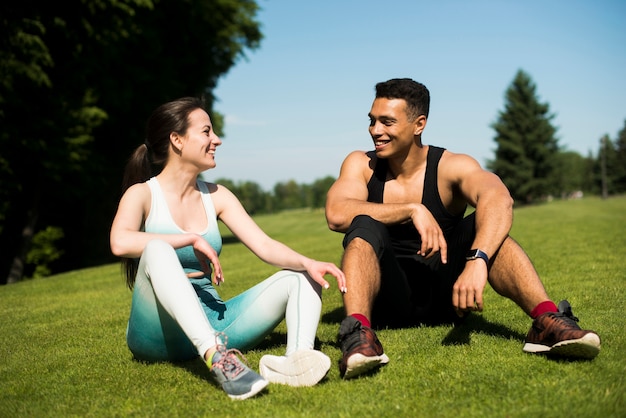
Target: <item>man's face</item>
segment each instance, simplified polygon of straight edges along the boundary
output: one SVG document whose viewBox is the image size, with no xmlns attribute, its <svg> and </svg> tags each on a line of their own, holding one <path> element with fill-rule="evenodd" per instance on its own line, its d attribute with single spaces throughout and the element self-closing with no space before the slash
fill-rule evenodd
<svg viewBox="0 0 626 418">
<path fill-rule="evenodd" d="M 409 120 L 406 110 L 407 105 L 405 99 L 398 99 L 376 98 L 373 103 L 369 116 L 370 120 L 369 131 L 374 143 L 376 154 L 381 158 L 387 158 L 399 152 L 405 153 L 415 141 L 415 136 L 421 134 L 422 130 L 425 125 L 425 117 L 420 116 L 415 120 Z M 423 121 L 422 125 L 419 121 Z"/>
</svg>

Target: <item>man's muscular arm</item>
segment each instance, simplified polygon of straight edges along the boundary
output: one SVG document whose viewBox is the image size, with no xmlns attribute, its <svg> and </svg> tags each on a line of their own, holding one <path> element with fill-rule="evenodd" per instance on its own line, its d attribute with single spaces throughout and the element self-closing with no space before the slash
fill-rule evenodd
<svg viewBox="0 0 626 418">
<path fill-rule="evenodd" d="M 447 246 L 442 231 L 430 212 L 420 203 L 377 203 L 367 202 L 368 193 L 367 183 L 372 174 L 372 170 L 369 166 L 371 158 L 361 151 L 354 151 L 347 157 L 342 165 L 339 177 L 327 193 L 326 216 L 329 228 L 334 231 L 345 232 L 355 217 L 362 214 L 367 215 L 387 225 L 412 221 L 423 240 L 419 254 L 429 257 L 441 251 L 442 262 L 447 262 Z"/>
<path fill-rule="evenodd" d="M 513 200 L 508 189 L 497 175 L 481 168 L 479 164 L 472 158 L 464 155 L 453 155 L 451 159 L 451 165 L 456 164 L 458 168 L 459 183 L 459 189 L 468 202 L 476 208 L 476 234 L 472 248 L 479 248 L 487 253 L 490 258 L 496 253 L 510 232 L 513 218 Z M 460 161 L 456 163 L 455 159 Z"/>
<path fill-rule="evenodd" d="M 475 160 L 468 156 L 456 154 L 450 154 L 445 163 L 445 177 L 456 184 L 462 195 L 476 210 L 475 216 L 476 234 L 471 248 L 478 248 L 485 252 L 491 259 L 498 250 L 508 235 L 512 224 L 513 210 L 513 201 L 507 188 L 498 176 L 481 168 Z M 461 316 L 463 311 L 474 310 L 483 311 L 483 293 L 488 277 L 488 267 L 480 258 L 466 263 L 465 268 L 454 285 L 452 299 L 453 304 Z"/>
<path fill-rule="evenodd" d="M 391 205 L 367 202 L 368 193 L 367 184 L 372 173 L 369 167 L 370 157 L 361 151 L 353 151 L 344 161 L 338 178 L 328 191 L 326 206 L 326 216 L 328 225 L 331 230 L 339 232 L 345 232 L 356 215 L 365 214 L 386 224 L 392 224 L 404 222 L 410 219 L 412 204 L 395 204 Z"/>
</svg>

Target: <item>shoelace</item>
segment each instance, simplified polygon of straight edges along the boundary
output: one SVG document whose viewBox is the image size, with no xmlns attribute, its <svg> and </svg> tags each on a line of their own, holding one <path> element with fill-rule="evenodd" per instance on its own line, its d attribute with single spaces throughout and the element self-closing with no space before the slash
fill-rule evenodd
<svg viewBox="0 0 626 418">
<path fill-rule="evenodd" d="M 241 356 L 247 365 L 247 360 L 243 354 L 237 349 L 227 349 L 227 336 L 223 333 L 216 334 L 217 346 L 217 351 L 222 357 L 215 363 L 211 366 L 222 370 L 228 379 L 233 379 L 246 369 L 243 365 L 237 356 Z M 224 342 L 220 343 L 220 338 Z"/>
<path fill-rule="evenodd" d="M 575 316 L 573 314 L 571 306 L 567 301 L 564 300 L 560 302 L 558 306 L 559 316 L 563 316 L 568 318 L 576 322 L 579 322 L 579 319 Z"/>
<path fill-rule="evenodd" d="M 348 324 L 342 324 L 339 334 L 339 340 L 342 350 L 350 350 L 354 347 L 360 345 L 364 337 L 362 339 L 362 335 L 365 331 L 360 322 L 355 322 Z"/>
</svg>

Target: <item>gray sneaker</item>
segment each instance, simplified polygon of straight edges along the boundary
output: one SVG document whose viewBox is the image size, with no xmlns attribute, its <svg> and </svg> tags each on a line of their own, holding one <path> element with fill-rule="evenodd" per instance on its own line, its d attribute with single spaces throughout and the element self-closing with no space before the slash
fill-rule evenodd
<svg viewBox="0 0 626 418">
<path fill-rule="evenodd" d="M 213 357 L 218 359 L 210 367 L 210 373 L 213 380 L 221 386 L 231 399 L 242 400 L 254 396 L 264 389 L 270 383 L 239 360 L 238 356 L 244 357 L 239 350 L 234 349 L 226 350 L 226 346 L 218 343 L 217 350 Z"/>
</svg>

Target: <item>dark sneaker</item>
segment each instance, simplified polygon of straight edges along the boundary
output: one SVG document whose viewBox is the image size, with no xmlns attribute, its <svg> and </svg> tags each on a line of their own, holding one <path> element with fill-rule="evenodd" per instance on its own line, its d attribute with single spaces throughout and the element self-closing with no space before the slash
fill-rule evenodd
<svg viewBox="0 0 626 418">
<path fill-rule="evenodd" d="M 383 353 L 383 348 L 375 333 L 371 328 L 363 326 L 361 322 L 349 315 L 342 321 L 339 331 L 338 339 L 343 355 L 339 365 L 340 373 L 344 379 L 349 379 L 355 377 L 373 369 L 388 363 L 390 359 Z"/>
<path fill-rule="evenodd" d="M 543 314 L 535 319 L 525 341 L 524 352 L 546 354 L 565 357 L 589 359 L 596 357 L 600 350 L 600 338 L 594 331 L 581 329 L 577 324 L 578 318 L 573 315 L 571 305 L 564 299 L 558 306 L 558 312 L 551 312 Z"/>
<path fill-rule="evenodd" d="M 234 349 L 226 350 L 226 346 L 222 344 L 218 344 L 218 350 L 215 354 L 218 360 L 211 365 L 210 369 L 210 373 L 213 379 L 218 383 L 231 399 L 241 400 L 246 399 L 255 395 L 262 391 L 269 383 L 269 382 L 241 362 L 237 356 L 243 356 L 238 350 Z"/>
</svg>

